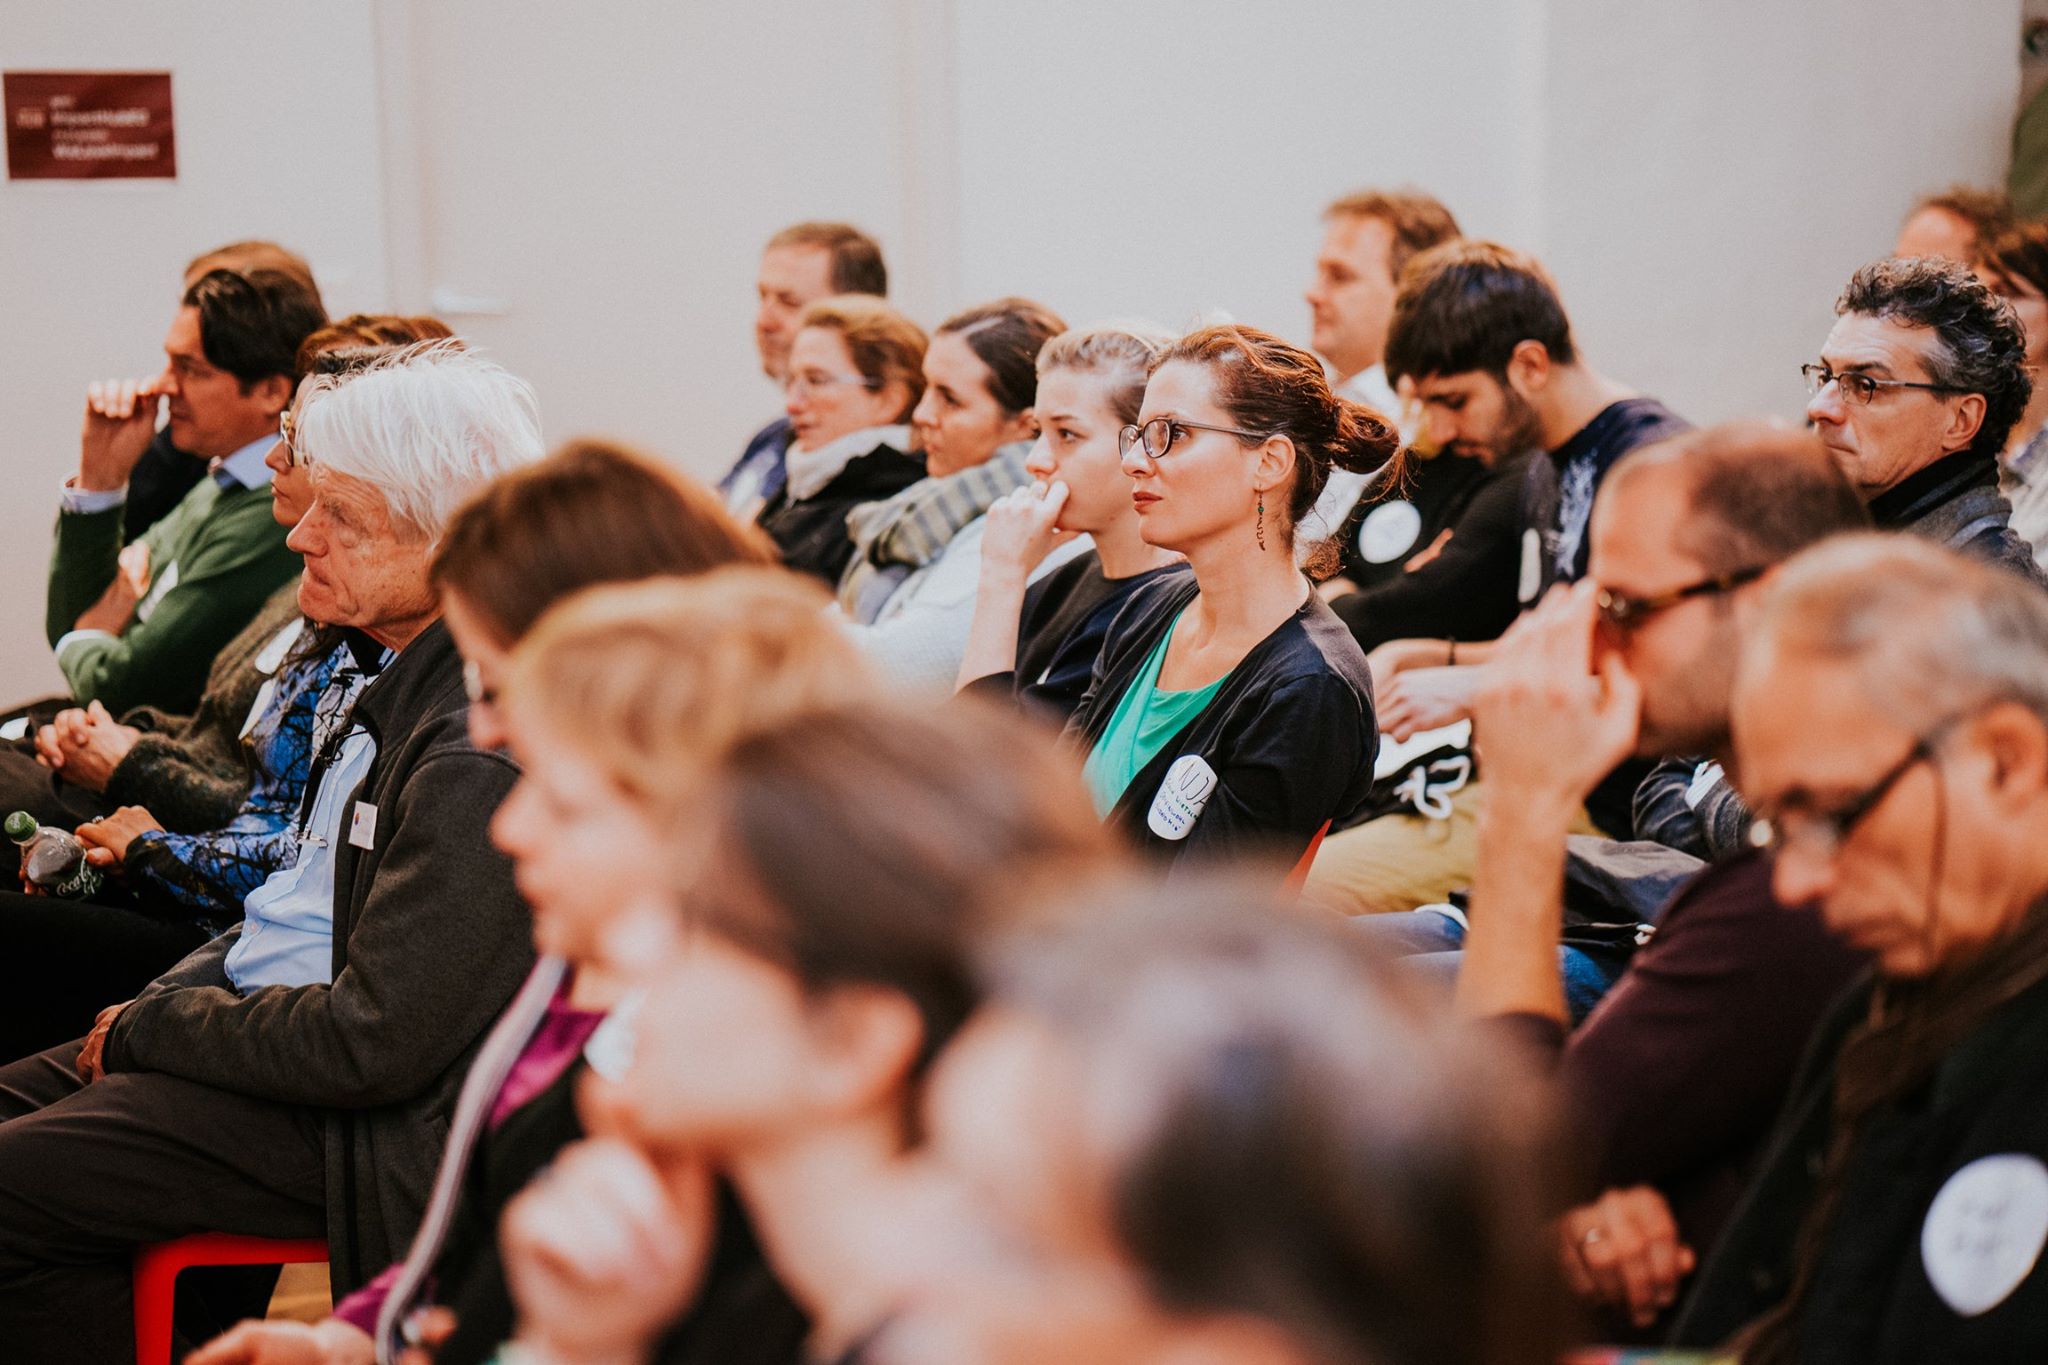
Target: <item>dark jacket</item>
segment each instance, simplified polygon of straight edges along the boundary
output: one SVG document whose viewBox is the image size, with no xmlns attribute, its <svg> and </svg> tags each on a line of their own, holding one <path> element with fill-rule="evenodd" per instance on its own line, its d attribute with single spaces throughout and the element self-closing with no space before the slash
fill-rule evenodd
<svg viewBox="0 0 2048 1365">
<path fill-rule="evenodd" d="M 1364 803 L 1371 786 L 1378 738 L 1369 671 L 1355 641 L 1318 595 L 1311 592 L 1302 607 L 1249 652 L 1227 676 L 1208 705 L 1139 772 L 1107 818 L 1151 853 L 1174 859 L 1261 852 L 1297 859 L 1327 822 L 1341 821 Z M 1135 591 L 1109 630 L 1089 689 L 1078 705 L 1066 731 L 1085 751 L 1093 747 L 1153 649 L 1200 591 L 1192 574 L 1160 577 Z M 1147 818 L 1170 768 L 1185 755 L 1199 755 L 1218 779 L 1189 830 L 1178 840 L 1160 836 Z"/>
<path fill-rule="evenodd" d="M 404 1252 L 428 1196 L 452 1105 L 474 1049 L 533 964 L 530 919 L 514 890 L 509 861 L 490 844 L 487 822 L 518 776 L 510 760 L 469 744 L 461 664 L 445 626 L 437 622 L 398 655 L 357 701 L 353 717 L 375 737 L 376 753 L 363 784 L 343 808 L 376 807 L 374 848 L 360 850 L 337 829 L 332 985 L 260 989 L 245 999 L 231 987 L 222 965 L 240 929 L 212 941 L 146 989 L 119 1017 L 105 1044 L 108 1070 L 156 1070 L 245 1095 L 318 1110 L 325 1127 L 329 1248 L 336 1294 L 347 1294 Z"/>
<path fill-rule="evenodd" d="M 2043 1201 L 2048 1199 L 2048 1105 L 2048 982 L 2022 992 L 1946 1055 L 1925 1084 L 1866 1119 L 1845 1167 L 1833 1217 L 1821 1237 L 1817 1270 L 1796 1329 L 1798 1358 L 1805 1365 L 1910 1365 L 2038 1361 L 2048 1357 L 2048 1270 L 2033 1256 L 2041 1250 Z M 1830 1141 L 1836 1062 L 1843 1042 L 1870 1009 L 1874 986 L 1867 982 L 1846 994 L 1823 1027 L 1774 1136 L 1769 1156 L 1716 1251 L 1707 1261 L 1673 1335 L 1678 1344 L 1716 1345 L 1782 1302 L 1789 1288 L 1802 1227 Z M 1935 1285 L 1955 1274 L 2001 1296 L 1966 1316 Z M 1959 1174 L 1988 1156 L 2022 1168 L 2019 1181 L 1979 1183 L 1987 1169 Z"/>
<path fill-rule="evenodd" d="M 1516 594 L 1520 549 L 1518 520 L 1527 455 L 1512 457 L 1490 469 L 1471 459 L 1442 455 L 1417 464 L 1411 484 L 1396 495 L 1359 503 L 1339 533 L 1344 575 L 1361 589 L 1334 599 L 1331 607 L 1366 651 L 1392 639 L 1418 638 L 1484 641 L 1498 638 L 1519 612 Z M 1372 516 L 1386 517 L 1391 502 L 1412 504 L 1420 523 L 1412 545 L 1391 562 L 1376 563 L 1366 558 Z M 1451 537 L 1429 562 L 1409 572 L 1404 565 L 1431 547 L 1446 530 Z"/>
<path fill-rule="evenodd" d="M 129 475 L 127 494 L 123 507 L 124 540 L 137 540 L 153 525 L 171 512 L 196 483 L 207 474 L 208 461 L 180 450 L 173 445 L 166 427 L 159 430 Z"/>
<path fill-rule="evenodd" d="M 1016 670 L 1011 676 L 1017 699 L 1065 723 L 1085 693 L 1111 626 L 1132 592 L 1162 576 L 1191 572 L 1182 564 L 1171 565 L 1114 581 L 1103 577 L 1099 555 L 1092 548 L 1047 572 L 1028 588 L 1020 616 Z"/>
<path fill-rule="evenodd" d="M 1936 541 L 1973 558 L 2003 567 L 2037 583 L 2048 583 L 2034 559 L 2031 547 L 2010 527 L 2011 505 L 1998 487 L 1997 466 L 1993 459 L 1964 450 L 1938 460 L 1869 501 L 1869 510 L 1877 527 L 1905 531 Z"/>
<path fill-rule="evenodd" d="M 788 567 L 817 577 L 835 588 L 856 550 L 846 527 L 847 513 L 860 504 L 884 500 L 927 477 L 923 461 L 883 444 L 852 460 L 823 488 L 807 499 L 793 500 L 785 483 L 765 504 L 757 520 L 761 528 L 776 542 Z"/>
</svg>

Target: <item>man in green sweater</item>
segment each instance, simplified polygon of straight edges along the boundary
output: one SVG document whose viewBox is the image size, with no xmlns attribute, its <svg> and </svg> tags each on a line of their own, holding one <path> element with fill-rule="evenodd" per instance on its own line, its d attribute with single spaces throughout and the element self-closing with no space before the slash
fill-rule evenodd
<svg viewBox="0 0 2048 1365">
<path fill-rule="evenodd" d="M 193 708 L 213 657 L 300 566 L 271 514 L 266 455 L 277 438 L 279 416 L 295 395 L 298 344 L 326 320 L 316 295 L 288 274 L 261 270 L 246 272 L 210 271 L 188 288 L 165 341 L 167 368 L 153 380 L 94 384 L 88 391 L 78 472 L 64 486 L 47 596 L 46 630 L 74 697 L 117 713 L 146 702 L 176 712 Z M 210 476 L 199 481 L 174 510 L 132 543 L 124 545 L 122 524 L 128 477 L 155 435 L 160 399 L 168 408 L 168 436 L 177 448 L 209 462 Z"/>
</svg>

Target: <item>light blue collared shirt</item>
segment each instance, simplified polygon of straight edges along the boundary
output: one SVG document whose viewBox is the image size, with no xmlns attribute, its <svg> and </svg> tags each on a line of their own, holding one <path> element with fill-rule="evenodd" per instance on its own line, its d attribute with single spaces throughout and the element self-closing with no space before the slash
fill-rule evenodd
<svg viewBox="0 0 2048 1365">
<path fill-rule="evenodd" d="M 252 489 L 268 487 L 275 474 L 265 462 L 265 457 L 280 437 L 273 431 L 257 438 L 211 466 L 214 479 L 225 487 L 231 483 Z M 110 490 L 82 490 L 74 487 L 68 477 L 61 488 L 62 511 L 74 514 L 87 514 L 105 511 L 124 505 L 127 497 L 127 486 Z"/>
<path fill-rule="evenodd" d="M 353 670 L 343 670 L 328 686 L 346 690 L 342 698 L 323 697 L 319 712 L 344 717 L 338 723 L 349 727 L 335 754 L 323 769 L 303 825 L 294 865 L 274 873 L 246 897 L 240 936 L 225 958 L 224 970 L 238 992 L 245 996 L 265 986 L 331 984 L 336 844 L 343 839 L 375 840 L 375 811 L 349 799 L 366 778 L 376 752 L 374 737 L 350 718 L 357 695 L 373 678 Z M 324 741 L 316 732 L 315 755 Z"/>
</svg>

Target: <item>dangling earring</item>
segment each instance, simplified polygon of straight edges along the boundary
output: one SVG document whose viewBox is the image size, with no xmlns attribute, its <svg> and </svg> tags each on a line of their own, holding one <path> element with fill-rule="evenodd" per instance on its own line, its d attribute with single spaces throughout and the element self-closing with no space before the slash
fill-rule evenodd
<svg viewBox="0 0 2048 1365">
<path fill-rule="evenodd" d="M 1261 490 L 1257 506 L 1257 519 L 1255 531 L 1259 548 L 1263 551 L 1267 549 L 1263 531 L 1263 493 Z"/>
</svg>

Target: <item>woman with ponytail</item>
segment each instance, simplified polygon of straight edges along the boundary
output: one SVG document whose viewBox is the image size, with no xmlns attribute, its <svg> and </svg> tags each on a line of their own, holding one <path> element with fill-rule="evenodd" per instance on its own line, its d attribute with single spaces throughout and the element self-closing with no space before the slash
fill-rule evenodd
<svg viewBox="0 0 2048 1365">
<path fill-rule="evenodd" d="M 1087 751 L 1087 778 L 1100 814 L 1164 857 L 1254 850 L 1296 860 L 1331 822 L 1359 808 L 1371 784 L 1377 737 L 1369 674 L 1360 648 L 1297 567 L 1294 534 L 1335 468 L 1372 473 L 1398 458 L 1399 440 L 1386 418 L 1332 393 L 1318 360 L 1264 331 L 1231 325 L 1195 330 L 1166 350 L 1151 372 L 1138 420 L 1120 431 L 1119 442 L 1143 541 L 1185 557 L 1193 573 L 1162 577 L 1135 590 L 1109 630 L 1089 686 L 1068 727 Z"/>
</svg>

